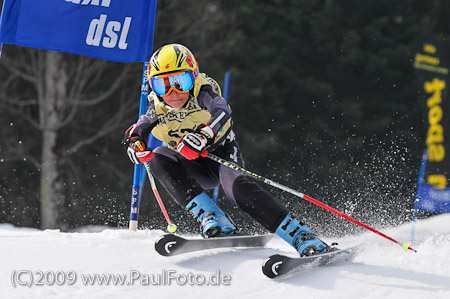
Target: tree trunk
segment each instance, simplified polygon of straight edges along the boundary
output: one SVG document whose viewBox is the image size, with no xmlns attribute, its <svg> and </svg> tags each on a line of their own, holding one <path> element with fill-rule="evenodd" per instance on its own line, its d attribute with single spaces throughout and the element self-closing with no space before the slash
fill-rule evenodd
<svg viewBox="0 0 450 299">
<path fill-rule="evenodd" d="M 58 129 L 64 119 L 65 105 L 67 102 L 67 90 L 66 92 L 67 74 L 61 53 L 50 51 L 45 52 L 45 65 L 41 82 L 42 91 L 39 95 L 40 106 L 39 104 L 40 123 L 42 130 L 42 149 L 41 172 L 41 190 L 40 195 L 41 221 L 40 225 L 42 229 L 53 228 L 61 228 L 65 197 L 63 178 L 60 170 L 61 152 L 58 148 Z"/>
</svg>

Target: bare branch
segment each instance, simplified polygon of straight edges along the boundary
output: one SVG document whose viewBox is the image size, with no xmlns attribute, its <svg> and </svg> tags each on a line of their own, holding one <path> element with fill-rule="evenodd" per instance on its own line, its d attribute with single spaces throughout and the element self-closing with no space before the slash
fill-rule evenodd
<svg viewBox="0 0 450 299">
<path fill-rule="evenodd" d="M 78 105 L 74 104 L 75 105 L 71 105 L 71 109 L 69 115 L 64 118 L 64 121 L 60 122 L 56 127 L 56 129 L 60 129 L 64 127 L 72 122 L 75 116 L 78 109 Z"/>
<path fill-rule="evenodd" d="M 8 103 L 12 105 L 21 106 L 26 106 L 37 105 L 38 103 L 37 99 L 21 100 L 16 98 L 4 97 L 6 103 Z"/>
<path fill-rule="evenodd" d="M 120 85 L 121 81 L 128 75 L 130 69 L 130 65 L 126 65 L 121 73 L 114 81 L 111 85 L 111 87 L 107 91 L 102 93 L 98 96 L 84 101 L 74 101 L 74 103 L 78 104 L 81 106 L 91 106 L 96 105 L 113 95 L 113 94 L 117 89 Z"/>
<path fill-rule="evenodd" d="M 82 77 L 83 79 L 83 71 L 88 63 L 89 60 L 86 57 L 82 56 L 78 56 L 77 66 L 74 71 L 69 73 L 69 78 L 73 78 L 71 80 L 70 89 L 68 93 L 68 98 L 74 99 L 80 97 L 81 88 L 79 88 L 79 83 L 81 79 Z"/>
<path fill-rule="evenodd" d="M 25 160 L 30 162 L 35 168 L 39 170 L 41 169 L 41 165 L 40 161 L 39 161 L 35 158 L 34 157 L 27 154 L 25 154 L 24 157 Z"/>
<path fill-rule="evenodd" d="M 30 152 L 33 147 L 33 145 L 26 146 L 21 142 L 11 137 L 5 139 L 3 143 L 14 146 L 5 147 L 7 152 L 2 152 L 3 156 L 2 157 L 2 162 L 23 161 L 27 161 L 29 162 L 38 169 L 40 170 L 41 164 L 36 158 L 26 152 Z"/>
<path fill-rule="evenodd" d="M 65 156 L 63 160 L 64 164 L 65 164 L 69 167 L 68 168 L 72 174 L 73 177 L 75 177 L 75 181 L 78 182 L 79 186 L 80 187 L 84 186 L 82 184 L 83 180 L 81 178 L 80 171 L 78 166 L 70 157 L 66 156 Z"/>
<path fill-rule="evenodd" d="M 74 153 L 84 146 L 89 145 L 93 143 L 110 132 L 116 129 L 120 124 L 120 123 L 127 111 L 126 109 L 118 109 L 117 113 L 106 122 L 103 125 L 99 130 L 97 130 L 95 134 L 88 138 L 79 142 L 73 146 L 69 148 L 66 152 L 67 156 Z"/>
<path fill-rule="evenodd" d="M 19 63 L 12 59 L 4 59 L 3 58 L 2 63 L 10 72 L 19 77 L 29 82 L 34 83 L 35 83 L 35 77 L 31 74 L 29 74 L 29 70 L 25 68 L 23 63 Z"/>
<path fill-rule="evenodd" d="M 16 115 L 22 118 L 26 121 L 37 130 L 41 130 L 42 129 L 41 125 L 37 122 L 30 116 L 22 111 L 10 105 L 6 105 L 6 109 L 7 109 Z"/>
<path fill-rule="evenodd" d="M 93 78 L 97 75 L 98 72 L 103 72 L 106 62 L 102 60 L 95 60 L 84 57 L 80 60 L 82 63 L 83 67 L 78 69 L 75 78 L 71 82 L 72 88 L 70 92 L 70 98 L 74 99 L 78 99 L 83 97 L 86 93 L 88 85 L 92 82 Z"/>
<path fill-rule="evenodd" d="M 114 163 L 104 161 L 105 160 L 100 161 L 101 167 L 102 168 L 106 168 L 108 169 L 121 180 L 124 181 L 128 179 L 129 177 L 129 173 L 127 172 L 125 173 L 116 167 L 115 167 Z"/>
<path fill-rule="evenodd" d="M 10 86 L 10 84 L 13 84 L 11 83 L 19 77 L 15 74 L 13 74 L 7 77 L 7 78 L 2 84 L 5 88 L 2 89 L 3 93 L 5 91 L 6 87 Z"/>
</svg>

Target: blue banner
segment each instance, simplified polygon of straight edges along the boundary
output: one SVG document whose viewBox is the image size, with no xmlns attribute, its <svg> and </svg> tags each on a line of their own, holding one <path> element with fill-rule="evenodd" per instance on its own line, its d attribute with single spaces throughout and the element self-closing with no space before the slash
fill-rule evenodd
<svg viewBox="0 0 450 299">
<path fill-rule="evenodd" d="M 120 62 L 148 61 L 151 57 L 156 6 L 156 0 L 5 0 L 0 23 L 0 43 L 13 44 L 30 47 L 71 53 Z"/>
<path fill-rule="evenodd" d="M 418 85 L 417 93 L 422 105 L 424 113 L 424 121 L 426 129 L 426 149 L 423 156 L 416 198 L 415 208 L 431 212 L 442 213 L 450 213 L 450 158 L 448 154 L 450 146 L 450 113 L 450 89 L 446 86 L 450 84 L 450 62 L 449 49 L 446 44 L 441 42 L 441 38 L 430 32 L 422 31 L 417 34 L 415 44 L 414 66 Z"/>
<path fill-rule="evenodd" d="M 420 210 L 438 213 L 450 213 L 450 188 L 439 189 L 434 187 L 427 184 L 421 184 L 418 188 L 416 199 L 415 208 Z"/>
</svg>

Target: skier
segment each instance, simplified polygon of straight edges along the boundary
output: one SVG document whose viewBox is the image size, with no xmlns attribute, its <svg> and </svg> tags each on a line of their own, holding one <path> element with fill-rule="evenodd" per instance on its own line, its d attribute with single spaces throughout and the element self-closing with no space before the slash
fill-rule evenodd
<svg viewBox="0 0 450 299">
<path fill-rule="evenodd" d="M 148 75 L 152 91 L 148 98 L 148 110 L 125 133 L 123 144 L 131 161 L 137 164 L 149 161 L 152 173 L 179 205 L 191 213 L 201 224 L 203 236 L 207 238 L 230 235 L 238 231 L 235 224 L 211 199 L 204 190 L 212 189 L 220 184 L 229 200 L 252 217 L 270 232 L 274 232 L 296 249 L 301 256 L 313 255 L 325 250 L 328 246 L 320 240 L 301 222 L 291 215 L 285 206 L 258 185 L 250 181 L 242 174 L 202 156 L 207 151 L 242 167 L 244 164 L 239 147 L 232 129 L 231 109 L 222 97 L 219 85 L 204 73 L 199 73 L 198 63 L 188 48 L 179 44 L 169 44 L 157 50 L 150 59 Z M 153 151 L 146 147 L 145 141 L 151 132 L 157 138 L 166 143 L 169 147 L 158 147 Z"/>
</svg>

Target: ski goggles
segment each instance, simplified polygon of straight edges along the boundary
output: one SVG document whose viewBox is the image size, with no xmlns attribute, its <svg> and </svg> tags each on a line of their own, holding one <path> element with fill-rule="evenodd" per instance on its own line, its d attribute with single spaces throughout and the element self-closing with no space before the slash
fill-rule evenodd
<svg viewBox="0 0 450 299">
<path fill-rule="evenodd" d="M 152 90 L 159 96 L 163 97 L 168 95 L 174 90 L 180 93 L 186 93 L 191 90 L 195 83 L 195 79 L 192 71 L 188 70 L 189 71 L 185 71 L 156 76 L 155 76 L 150 79 L 151 83 Z"/>
</svg>

